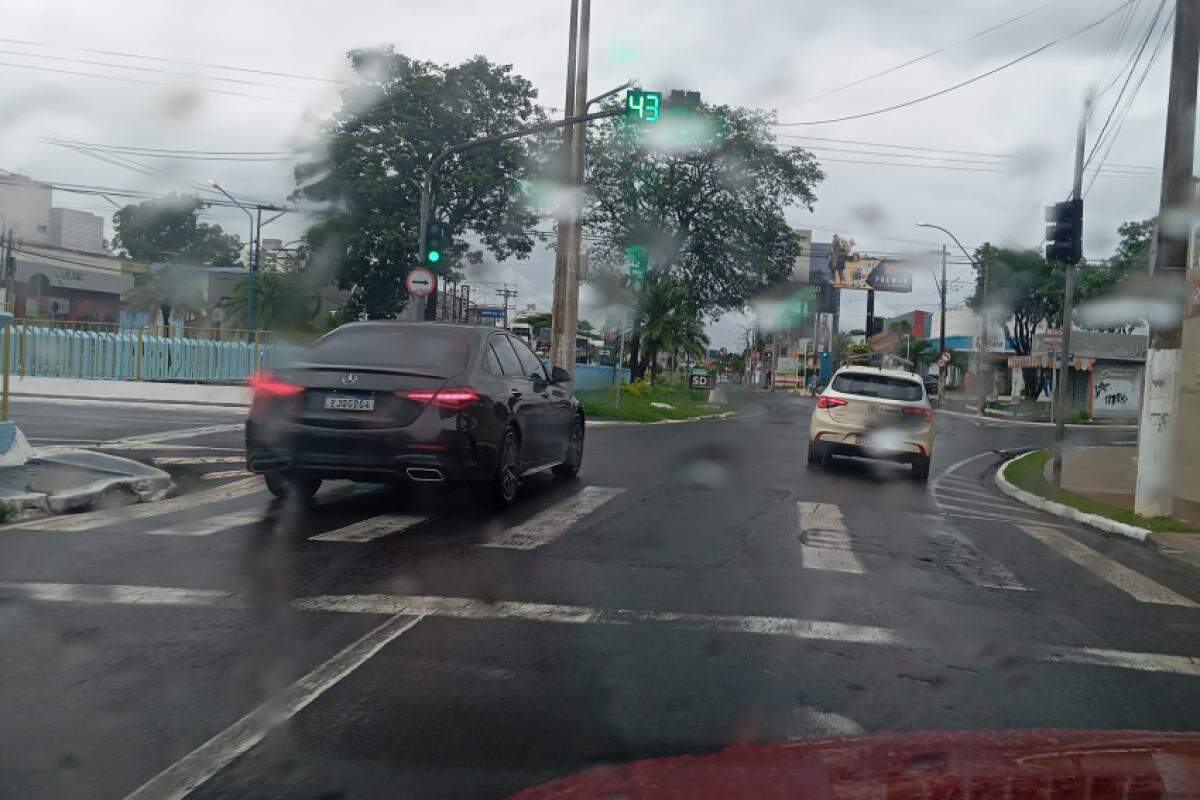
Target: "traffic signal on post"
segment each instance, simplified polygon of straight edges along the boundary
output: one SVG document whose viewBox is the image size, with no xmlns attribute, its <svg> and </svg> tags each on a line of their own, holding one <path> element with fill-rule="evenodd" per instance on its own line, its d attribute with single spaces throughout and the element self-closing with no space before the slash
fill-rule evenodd
<svg viewBox="0 0 1200 800">
<path fill-rule="evenodd" d="M 1082 231 L 1083 203 L 1081 199 L 1071 199 L 1046 208 L 1046 258 L 1051 261 L 1055 261 L 1071 265 L 1077 264 L 1082 258 Z"/>
<path fill-rule="evenodd" d="M 425 264 L 438 264 L 447 253 L 447 249 L 450 243 L 447 228 L 442 222 L 429 222 L 426 234 L 426 243 Z"/>
<path fill-rule="evenodd" d="M 671 90 L 667 104 L 669 109 L 674 111 L 683 110 L 689 110 L 692 112 L 698 112 L 700 104 L 700 93 L 698 92 L 679 90 Z"/>
</svg>

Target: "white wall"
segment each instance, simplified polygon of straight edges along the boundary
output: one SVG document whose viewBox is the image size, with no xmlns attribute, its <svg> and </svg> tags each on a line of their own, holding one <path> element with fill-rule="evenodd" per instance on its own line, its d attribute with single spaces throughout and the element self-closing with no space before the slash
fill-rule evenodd
<svg viewBox="0 0 1200 800">
<path fill-rule="evenodd" d="M 50 243 L 55 246 L 81 251 L 101 253 L 105 252 L 103 244 L 104 218 L 98 215 L 74 209 L 62 208 L 52 208 L 50 212 Z"/>
<path fill-rule="evenodd" d="M 0 182 L 0 225 L 6 230 L 11 229 L 16 237 L 30 243 L 50 244 L 50 227 L 51 189 L 49 185 L 36 182 L 18 175 L 9 175 Z"/>
</svg>

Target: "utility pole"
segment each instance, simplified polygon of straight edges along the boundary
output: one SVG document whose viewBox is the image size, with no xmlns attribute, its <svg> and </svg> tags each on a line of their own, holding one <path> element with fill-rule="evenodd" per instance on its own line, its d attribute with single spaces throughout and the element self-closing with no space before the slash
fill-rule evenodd
<svg viewBox="0 0 1200 800">
<path fill-rule="evenodd" d="M 1065 261 L 1065 283 L 1062 332 L 1061 358 L 1063 364 L 1061 378 L 1057 387 L 1059 395 L 1055 404 L 1055 421 L 1053 443 L 1052 483 L 1057 488 L 1061 488 L 1062 472 L 1063 444 L 1065 432 L 1065 421 L 1070 404 L 1071 333 L 1073 320 L 1074 266 L 1077 259 L 1072 256 Z M 1072 198 L 1078 204 L 1082 204 L 1082 181 L 1084 166 L 1086 130 L 1092 103 L 1090 93 L 1085 102 L 1083 115 L 1078 128 Z M 1078 239 L 1082 237 L 1081 229 L 1071 232 Z"/>
<path fill-rule="evenodd" d="M 939 372 L 938 376 L 939 406 L 944 406 L 945 398 L 947 364 L 943 362 L 942 357 L 946 352 L 947 277 L 947 265 L 948 251 L 947 246 L 943 244 L 941 253 L 942 257 L 941 276 L 939 288 L 940 301 L 939 346 Z"/>
<path fill-rule="evenodd" d="M 1161 190 L 1152 277 L 1157 295 L 1171 300 L 1178 308 L 1185 293 L 1185 277 L 1190 225 L 1170 224 L 1173 219 L 1190 219 L 1190 206 L 1194 193 L 1192 181 L 1197 92 L 1197 70 L 1200 63 L 1200 0 L 1177 0 L 1170 77 Z M 1173 512 L 1175 459 L 1177 446 L 1179 378 L 1182 366 L 1182 314 L 1160 326 L 1152 323 L 1146 361 L 1146 372 L 1138 439 L 1138 466 L 1134 506 L 1134 512 L 1142 516 L 1169 515 Z"/>
<path fill-rule="evenodd" d="M 502 298 L 504 311 L 503 322 L 504 329 L 508 329 L 509 325 L 508 313 L 509 299 L 518 296 L 518 289 L 510 289 L 506 284 L 497 290 L 497 294 Z"/>
<path fill-rule="evenodd" d="M 985 414 L 988 391 L 986 378 L 990 378 L 990 370 L 986 364 L 986 355 L 990 349 L 989 334 L 989 326 L 987 306 L 988 300 L 988 257 L 990 246 L 986 241 L 982 247 L 981 257 L 979 262 L 982 282 L 982 293 L 980 306 L 981 326 L 982 330 L 977 349 L 978 385 L 978 413 L 981 417 Z"/>
<path fill-rule="evenodd" d="M 583 179 L 581 157 L 586 125 L 576 124 L 568 128 L 565 144 L 567 177 L 570 190 L 567 208 L 560 213 L 557 241 L 552 319 L 551 365 L 573 371 L 575 360 L 575 338 L 578 310 L 578 292 L 579 238 L 577 234 L 577 222 L 581 216 Z M 586 113 L 590 26 L 590 0 L 571 0 L 571 40 L 569 44 L 566 107 L 568 116 L 580 116 Z"/>
<path fill-rule="evenodd" d="M 11 309 L 15 315 L 15 263 L 13 255 L 14 239 L 14 231 L 10 228 L 7 232 L 7 236 L 3 266 L 5 277 L 5 310 Z"/>
<path fill-rule="evenodd" d="M 556 240 L 551 329 L 551 365 L 561 366 L 558 350 L 559 340 L 557 318 L 565 315 L 568 263 L 573 230 L 566 203 L 561 203 L 559 210 L 559 216 L 556 227 Z M 579 0 L 571 0 L 564 112 L 564 119 L 574 116 L 578 35 Z M 563 153 L 561 164 L 561 176 L 564 186 L 570 185 L 576 161 L 573 150 L 574 144 L 573 127 L 564 127 Z"/>
</svg>

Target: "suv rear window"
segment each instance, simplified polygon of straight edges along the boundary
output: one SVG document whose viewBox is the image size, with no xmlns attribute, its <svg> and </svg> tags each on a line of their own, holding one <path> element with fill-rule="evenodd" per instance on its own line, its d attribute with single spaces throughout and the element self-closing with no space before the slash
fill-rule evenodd
<svg viewBox="0 0 1200 800">
<path fill-rule="evenodd" d="M 432 367 L 461 369 L 467 365 L 470 352 L 469 331 L 418 326 L 411 327 L 363 326 L 335 330 L 313 344 L 306 353 L 308 361 L 324 364 L 369 367 Z"/>
<path fill-rule="evenodd" d="M 923 387 L 915 381 L 892 377 L 880 374 L 849 372 L 836 375 L 832 380 L 832 390 L 842 393 L 900 401 L 917 401 L 923 398 Z"/>
</svg>

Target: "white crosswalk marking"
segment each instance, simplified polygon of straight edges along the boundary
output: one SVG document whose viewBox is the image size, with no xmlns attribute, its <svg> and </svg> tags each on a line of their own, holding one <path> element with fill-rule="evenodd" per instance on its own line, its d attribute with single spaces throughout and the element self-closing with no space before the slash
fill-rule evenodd
<svg viewBox="0 0 1200 800">
<path fill-rule="evenodd" d="M 961 577 L 974 585 L 990 588 L 1017 591 L 1029 591 L 1029 587 L 1025 586 L 1008 568 L 986 555 L 967 537 L 956 530 L 935 525 L 930 529 L 931 535 L 941 540 L 948 548 L 952 557 L 952 569 Z"/>
<path fill-rule="evenodd" d="M 405 531 L 429 519 L 430 515 L 418 515 L 395 513 L 385 513 L 330 531 L 311 537 L 309 541 L 326 541 L 360 543 L 371 541 L 388 535 Z"/>
<path fill-rule="evenodd" d="M 802 541 L 802 563 L 805 568 L 864 574 L 866 569 L 853 551 L 840 508 L 835 504 L 797 502 L 798 515 Z"/>
<path fill-rule="evenodd" d="M 483 544 L 485 547 L 528 550 L 544 546 L 559 538 L 575 523 L 625 491 L 621 488 L 593 486 L 586 486 L 578 493 L 537 514 L 525 522 L 504 531 L 497 539 Z"/>
<path fill-rule="evenodd" d="M 226 456 L 187 456 L 157 457 L 152 460 L 155 465 L 192 465 L 238 463 L 245 463 L 245 457 L 240 455 L 230 455 Z"/>
<path fill-rule="evenodd" d="M 1017 526 L 1032 537 L 1141 602 L 1195 608 L 1197 603 L 1144 576 L 1072 538 L 1047 526 L 1032 523 Z"/>
<path fill-rule="evenodd" d="M 253 524 L 266 519 L 263 509 L 253 509 L 180 523 L 163 528 L 147 531 L 155 535 L 182 536 L 206 536 L 238 526 Z"/>
<path fill-rule="evenodd" d="M 989 499 L 993 501 L 999 501 L 1003 499 L 994 492 L 988 492 L 980 488 L 970 489 L 960 488 L 956 486 L 940 486 L 937 491 L 938 496 L 949 495 L 955 495 L 968 496 L 974 498 Z"/>
<path fill-rule="evenodd" d="M 939 498 L 943 503 L 958 504 L 986 511 L 997 509 L 1004 511 L 1013 511 L 1031 513 L 1029 507 L 1019 505 L 1009 502 L 1005 502 L 1001 499 L 993 496 L 991 500 L 986 500 L 975 498 L 950 497 L 944 495 Z"/>
<path fill-rule="evenodd" d="M 25 530 L 78 532 L 129 521 L 147 519 L 196 507 L 203 504 L 222 502 L 265 490 L 262 478 L 256 476 L 248 479 L 227 484 L 204 491 L 155 502 L 86 513 L 66 515 L 28 522 L 19 522 L 4 526 L 4 530 L 20 529 Z"/>
</svg>

